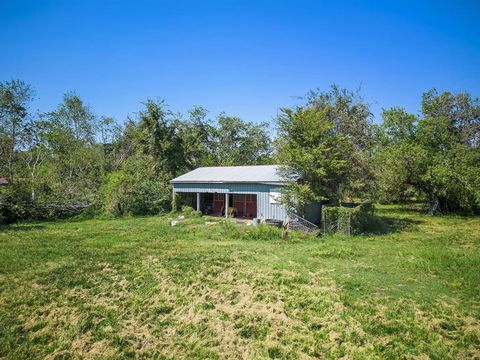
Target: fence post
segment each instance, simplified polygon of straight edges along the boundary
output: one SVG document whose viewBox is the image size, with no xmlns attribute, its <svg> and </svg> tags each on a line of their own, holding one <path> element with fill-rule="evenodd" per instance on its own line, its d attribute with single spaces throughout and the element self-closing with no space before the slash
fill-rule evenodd
<svg viewBox="0 0 480 360">
<path fill-rule="evenodd" d="M 350 236 L 351 232 L 351 226 L 350 228 L 351 222 L 351 213 L 349 210 L 347 220 L 348 220 L 347 223 L 347 236 Z"/>
<path fill-rule="evenodd" d="M 326 233 L 325 215 L 325 210 L 324 212 L 322 207 L 321 214 L 321 219 L 323 220 L 321 220 L 323 227 L 323 235 L 327 234 Z"/>
</svg>

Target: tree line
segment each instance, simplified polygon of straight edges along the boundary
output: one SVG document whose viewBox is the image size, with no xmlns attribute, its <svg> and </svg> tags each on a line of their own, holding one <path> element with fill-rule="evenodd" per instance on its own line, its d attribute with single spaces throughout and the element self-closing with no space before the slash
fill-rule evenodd
<svg viewBox="0 0 480 360">
<path fill-rule="evenodd" d="M 413 200 L 423 202 L 431 213 L 457 211 L 480 212 L 480 102 L 469 94 L 429 91 L 423 95 L 420 114 L 411 114 L 399 106 L 383 110 L 381 122 L 375 122 L 369 106 L 357 92 L 333 86 L 325 91 L 315 90 L 307 94 L 300 105 L 282 109 L 273 122 L 255 123 L 222 113 L 212 118 L 204 107 L 194 106 L 185 115 L 172 111 L 164 100 L 147 99 L 136 114 L 120 124 L 111 117 L 99 116 L 75 93 L 66 93 L 58 106 L 49 112 L 35 114 L 30 108 L 35 95 L 31 86 L 20 80 L 0 82 L 0 176 L 5 184 L 0 187 L 0 223 L 32 218 L 56 218 L 82 213 L 88 216 L 103 213 L 114 215 L 138 215 L 155 214 L 171 211 L 171 179 L 185 172 L 201 166 L 270 164 L 278 163 L 289 182 L 286 198 L 301 204 L 314 200 L 336 203 L 361 199 L 388 202 Z"/>
</svg>

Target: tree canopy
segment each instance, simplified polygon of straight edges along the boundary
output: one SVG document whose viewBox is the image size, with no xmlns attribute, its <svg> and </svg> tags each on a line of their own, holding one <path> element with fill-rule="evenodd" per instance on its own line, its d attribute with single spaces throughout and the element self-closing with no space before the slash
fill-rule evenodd
<svg viewBox="0 0 480 360">
<path fill-rule="evenodd" d="M 186 115 L 172 112 L 164 100 L 147 99 L 134 117 L 128 117 L 123 126 L 108 116 L 99 116 L 75 93 L 66 93 L 58 106 L 50 112 L 34 114 L 29 112 L 29 104 L 33 93 L 30 86 L 20 81 L 2 82 L 0 89 L 0 146 L 2 153 L 0 164 L 0 176 L 7 176 L 10 186 L 0 192 L 0 208 L 19 209 L 17 217 L 43 217 L 51 213 L 48 209 L 52 206 L 83 208 L 90 207 L 116 215 L 161 213 L 169 210 L 171 190 L 169 181 L 182 173 L 201 166 L 248 164 L 261 164 L 271 162 L 272 140 L 266 123 L 258 124 L 222 113 L 212 120 L 207 110 L 199 106 L 191 108 Z"/>
<path fill-rule="evenodd" d="M 276 157 L 279 163 L 283 165 L 283 170 L 288 178 L 292 179 L 290 187 L 292 197 L 296 198 L 302 204 L 311 200 L 329 200 L 335 203 L 354 197 L 364 196 L 370 191 L 373 174 L 369 160 L 373 142 L 372 136 L 371 115 L 368 107 L 357 93 L 333 86 L 330 90 L 325 92 L 315 91 L 309 93 L 304 104 L 291 108 L 282 108 L 277 119 L 279 129 L 276 144 L 277 148 Z"/>
<path fill-rule="evenodd" d="M 369 106 L 358 92 L 333 86 L 326 91 L 312 90 L 297 106 L 281 108 L 275 122 L 253 122 L 223 113 L 213 116 L 202 106 L 194 106 L 184 114 L 172 111 L 164 99 L 148 99 L 139 106 L 139 111 L 122 123 L 108 116 L 100 116 L 75 92 L 66 93 L 57 107 L 48 112 L 34 113 L 29 108 L 35 94 L 31 86 L 20 80 L 0 82 L 0 177 L 6 178 L 9 185 L 0 188 L 0 221 L 69 215 L 83 209 L 119 215 L 153 214 L 170 210 L 171 178 L 201 166 L 273 164 L 278 163 L 289 182 L 284 200 L 299 207 L 313 200 L 335 203 L 364 199 L 388 202 L 413 200 L 424 202 L 431 213 L 453 211 L 480 212 L 480 101 L 469 94 L 429 91 L 423 94 L 420 114 L 411 114 L 400 106 L 383 110 L 381 121 L 374 122 Z"/>
<path fill-rule="evenodd" d="M 478 99 L 473 99 L 467 94 L 460 93 L 455 95 L 447 92 L 439 93 L 434 89 L 423 94 L 421 116 L 417 117 L 400 108 L 387 109 L 383 113 L 383 123 L 378 151 L 375 156 L 378 181 L 380 185 L 380 196 L 389 201 L 403 199 L 414 194 L 428 201 L 430 213 L 461 210 L 476 211 L 480 208 L 480 105 Z"/>
</svg>

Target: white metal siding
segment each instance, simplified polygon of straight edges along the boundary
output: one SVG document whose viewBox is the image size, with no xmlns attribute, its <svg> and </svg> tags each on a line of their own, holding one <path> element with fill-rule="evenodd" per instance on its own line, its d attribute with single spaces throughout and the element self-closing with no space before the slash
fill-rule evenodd
<svg viewBox="0 0 480 360">
<path fill-rule="evenodd" d="M 272 185 L 249 183 L 223 183 L 219 184 L 207 183 L 173 183 L 174 191 L 180 193 L 184 192 L 189 193 L 224 193 L 255 194 L 257 198 L 257 217 L 267 219 L 271 219 L 286 220 L 287 215 L 285 207 L 283 204 L 270 204 L 269 194 L 271 190 L 277 191 L 280 187 L 277 185 Z"/>
</svg>

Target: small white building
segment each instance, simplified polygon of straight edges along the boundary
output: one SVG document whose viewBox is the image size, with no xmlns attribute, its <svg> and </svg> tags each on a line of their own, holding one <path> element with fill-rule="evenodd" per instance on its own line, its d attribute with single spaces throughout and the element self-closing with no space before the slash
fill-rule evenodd
<svg viewBox="0 0 480 360">
<path fill-rule="evenodd" d="M 288 215 L 285 205 L 281 203 L 281 194 L 286 184 L 279 172 L 279 165 L 258 165 L 254 166 L 235 166 L 201 167 L 171 180 L 174 196 L 180 193 L 182 197 L 188 198 L 193 207 L 205 214 L 226 215 L 224 209 L 234 208 L 238 217 L 267 219 L 286 220 Z M 320 216 L 320 205 L 307 207 L 306 215 L 310 215 L 310 221 L 318 223 Z"/>
</svg>

